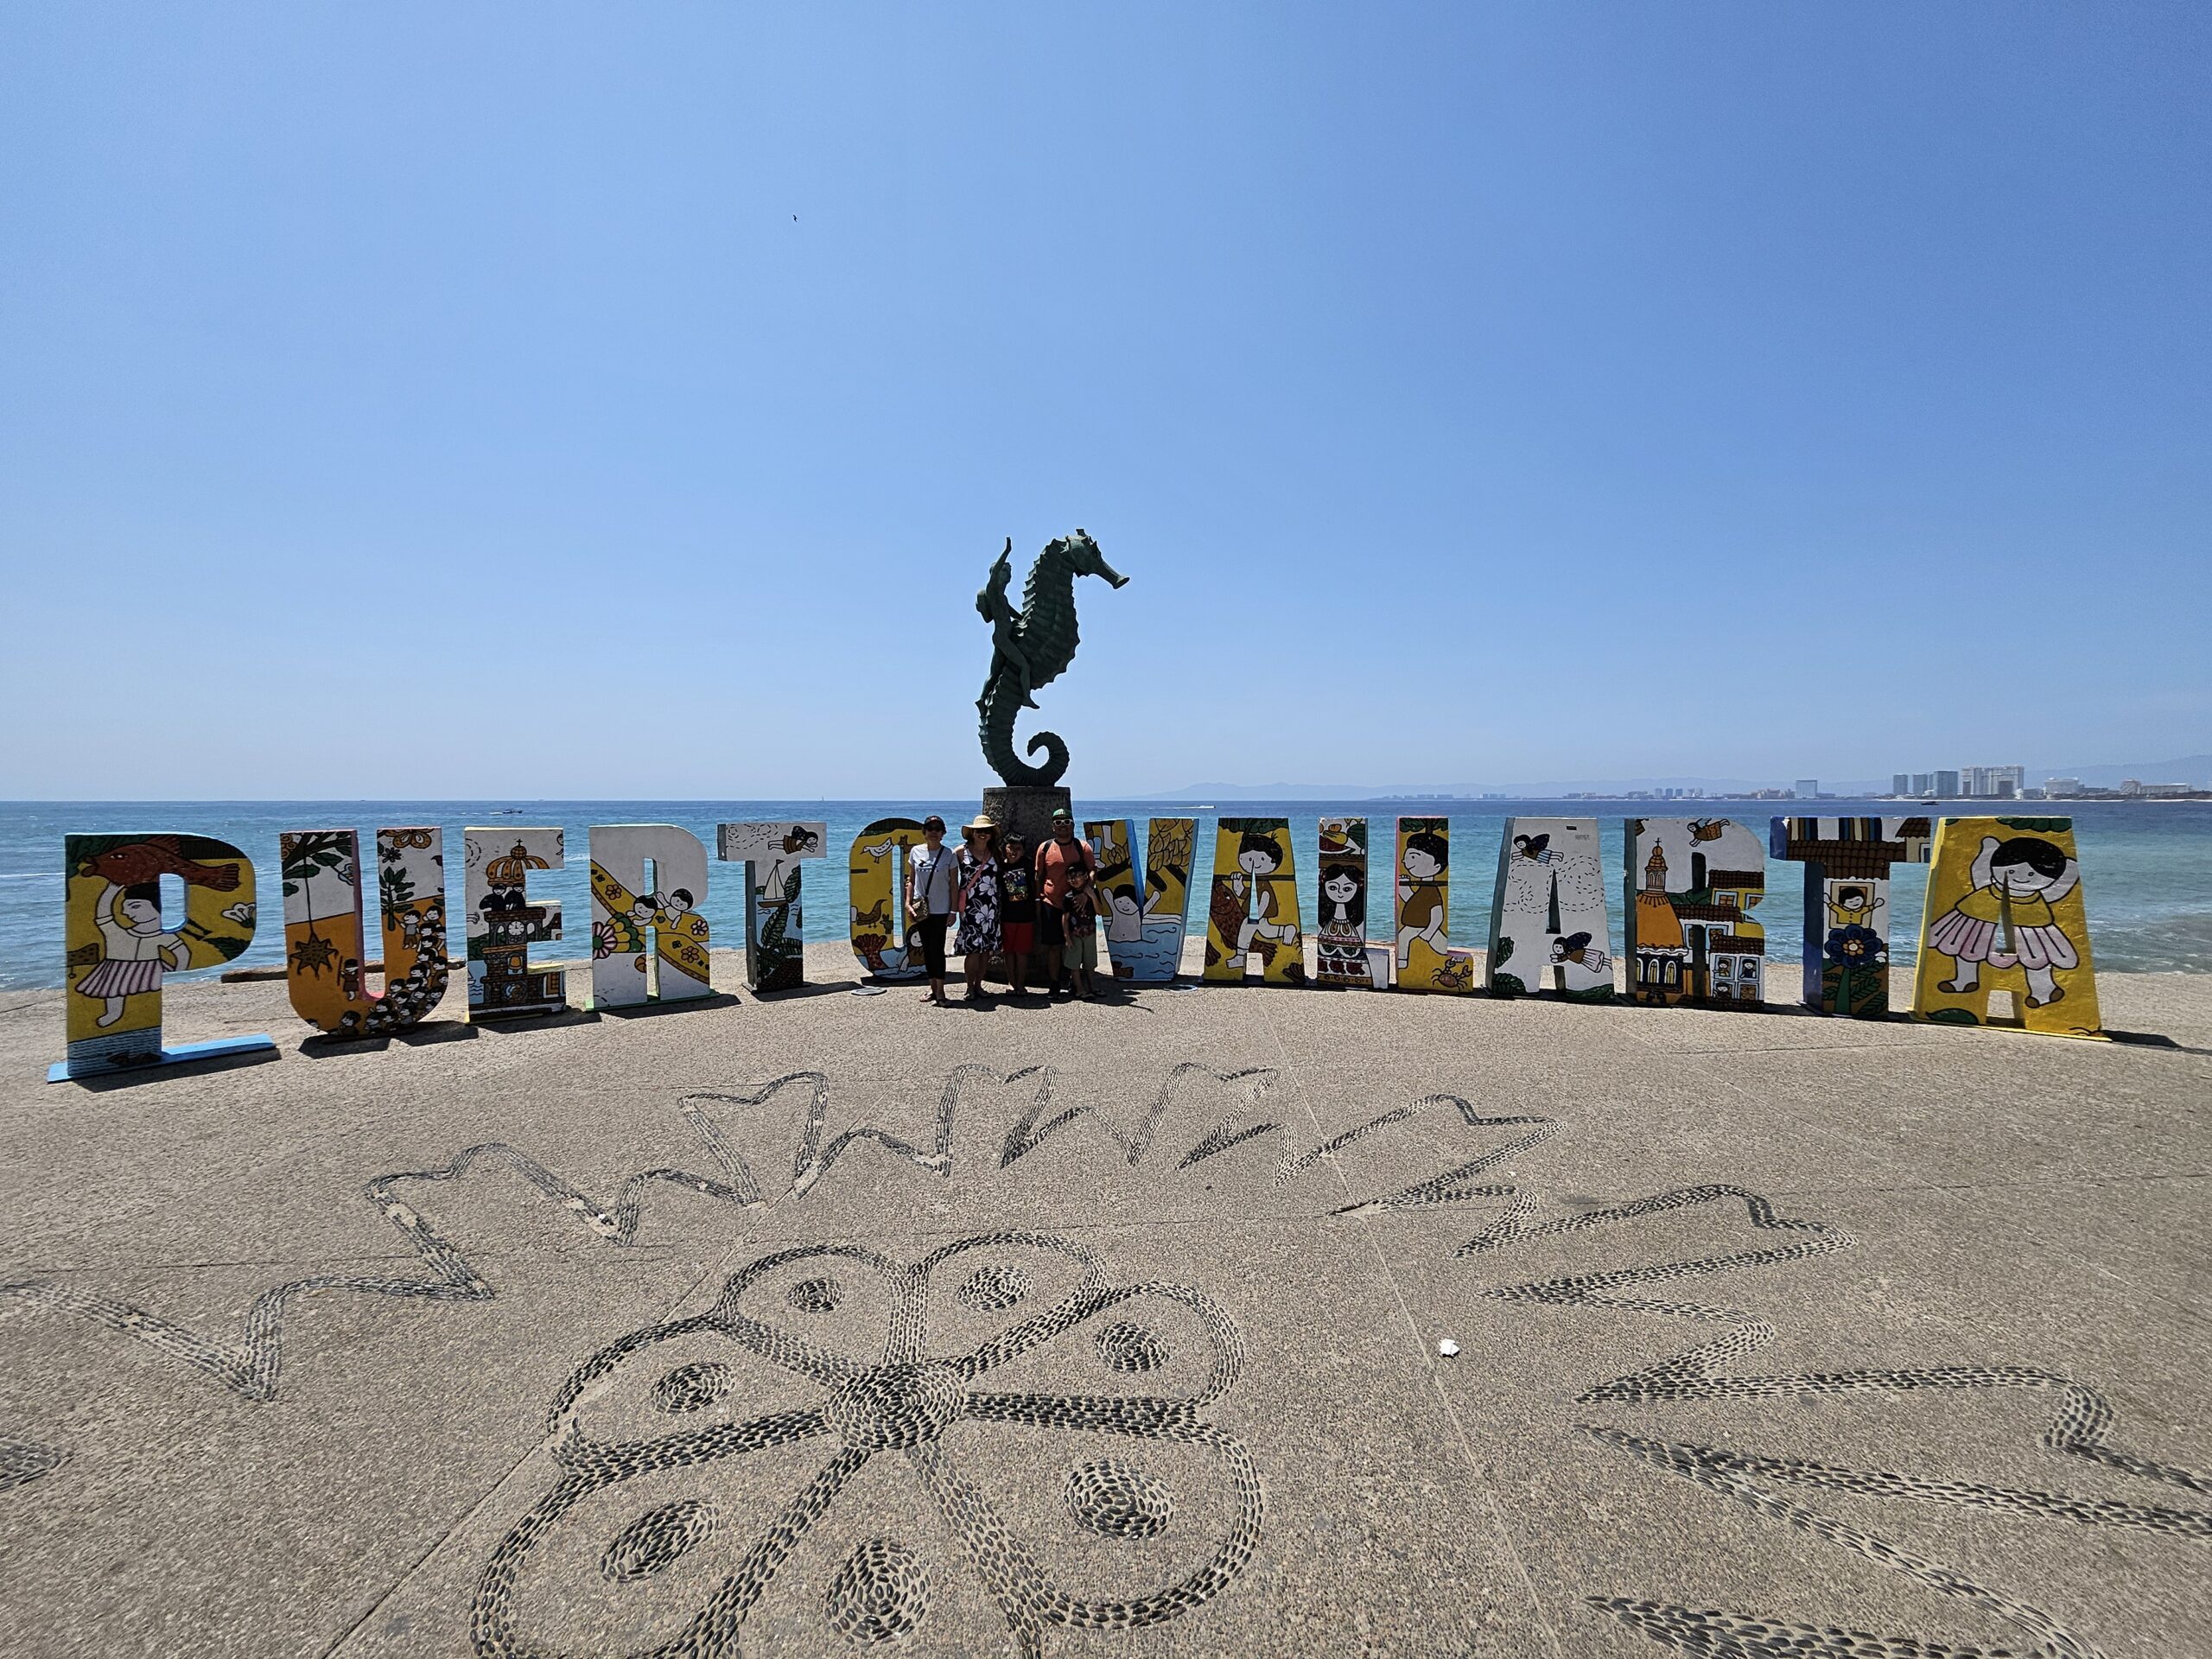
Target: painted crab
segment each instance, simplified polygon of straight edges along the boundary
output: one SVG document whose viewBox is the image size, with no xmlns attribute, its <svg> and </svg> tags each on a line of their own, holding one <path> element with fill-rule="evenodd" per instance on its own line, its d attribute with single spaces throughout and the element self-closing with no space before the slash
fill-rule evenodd
<svg viewBox="0 0 2212 1659">
<path fill-rule="evenodd" d="M 599 1351 L 570 1377 L 552 1402 L 549 1427 L 558 1478 L 495 1548 L 479 1580 L 472 1620 L 477 1652 L 495 1659 L 603 1651 L 734 1656 L 741 1640 L 780 1652 L 808 1633 L 874 1642 L 907 1634 L 940 1606 L 950 1618 L 995 1605 L 1020 1655 L 1042 1655 L 1048 1627 L 1128 1630 L 1174 1619 L 1214 1597 L 1243 1571 L 1260 1540 L 1264 1500 L 1248 1450 L 1200 1414 L 1236 1383 L 1244 1362 L 1242 1336 L 1224 1310 L 1195 1288 L 1160 1282 L 1114 1287 L 1090 1247 L 1055 1235 L 1007 1232 L 963 1239 L 905 1265 L 858 1245 L 816 1245 L 766 1254 L 731 1277 L 710 1312 L 639 1330 Z M 1167 1386 L 1154 1394 L 1116 1391 L 1141 1379 Z"/>
</svg>

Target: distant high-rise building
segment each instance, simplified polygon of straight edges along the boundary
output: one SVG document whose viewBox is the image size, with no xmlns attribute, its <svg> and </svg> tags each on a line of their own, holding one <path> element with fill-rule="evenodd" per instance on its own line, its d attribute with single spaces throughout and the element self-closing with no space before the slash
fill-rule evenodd
<svg viewBox="0 0 2212 1659">
<path fill-rule="evenodd" d="M 2084 785 L 2079 778 L 2066 777 L 2046 779 L 2043 790 L 2048 798 L 2058 798 L 2076 795 L 2082 792 Z"/>
<path fill-rule="evenodd" d="M 1926 797 L 1934 793 L 1935 778 L 1934 773 L 1918 773 L 1913 775 L 1909 794 L 1918 797 Z"/>
<path fill-rule="evenodd" d="M 2025 787 L 2024 767 L 2017 766 L 1967 766 L 1961 769 L 1961 793 L 1967 798 L 2015 798 Z"/>
<path fill-rule="evenodd" d="M 1931 785 L 1929 793 L 1942 798 L 1961 798 L 1961 773 L 1955 770 L 1937 770 L 1931 774 Z"/>
<path fill-rule="evenodd" d="M 1910 779 L 1909 773 L 1900 773 L 1893 774 L 1891 793 L 1894 797 L 1901 797 L 1907 795 L 1910 791 Z"/>
<path fill-rule="evenodd" d="M 1796 781 L 1793 790 L 1796 798 L 1802 799 L 1817 799 L 1819 791 L 1817 779 L 1802 779 Z"/>
</svg>

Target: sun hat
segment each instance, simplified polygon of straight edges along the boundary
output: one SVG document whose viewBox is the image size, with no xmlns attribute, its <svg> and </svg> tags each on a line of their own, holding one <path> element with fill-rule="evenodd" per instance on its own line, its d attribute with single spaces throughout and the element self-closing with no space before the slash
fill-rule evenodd
<svg viewBox="0 0 2212 1659">
<path fill-rule="evenodd" d="M 995 836 L 998 831 L 998 826 L 988 817 L 979 814 L 976 818 L 961 827 L 963 838 L 980 831 L 988 831 Z"/>
</svg>

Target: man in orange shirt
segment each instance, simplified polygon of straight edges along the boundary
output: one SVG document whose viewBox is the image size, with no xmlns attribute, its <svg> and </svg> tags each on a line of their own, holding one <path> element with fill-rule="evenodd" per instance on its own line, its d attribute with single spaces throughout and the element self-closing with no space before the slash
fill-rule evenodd
<svg viewBox="0 0 2212 1659">
<path fill-rule="evenodd" d="M 1062 908 L 1071 869 L 1095 870 L 1093 858 L 1088 844 L 1074 837 L 1071 815 L 1066 808 L 1055 808 L 1051 816 L 1051 836 L 1039 845 L 1034 861 L 1038 887 L 1037 944 L 1044 957 L 1048 979 L 1047 995 L 1058 995 L 1067 976 L 1064 957 L 1065 935 Z"/>
</svg>

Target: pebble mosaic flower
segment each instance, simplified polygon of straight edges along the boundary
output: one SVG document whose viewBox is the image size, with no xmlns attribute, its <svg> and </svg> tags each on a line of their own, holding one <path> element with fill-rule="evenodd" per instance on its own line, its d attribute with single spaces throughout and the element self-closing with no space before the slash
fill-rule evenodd
<svg viewBox="0 0 2212 1659">
<path fill-rule="evenodd" d="M 1092 1249 L 1054 1234 L 1006 1232 L 959 1240 L 909 1266 L 855 1245 L 814 1245 L 767 1254 L 732 1276 L 710 1312 L 634 1332 L 592 1356 L 556 1394 L 549 1425 L 560 1478 L 503 1538 L 480 1575 L 472 1620 L 475 1647 L 486 1659 L 605 1652 L 734 1656 L 766 1621 L 778 1634 L 871 1643 L 905 1636 L 950 1603 L 997 1609 L 1019 1654 L 1042 1655 L 1050 1627 L 1124 1631 L 1175 1619 L 1213 1597 L 1242 1573 L 1260 1539 L 1264 1505 L 1257 1471 L 1245 1446 L 1201 1414 L 1235 1385 L 1244 1363 L 1242 1335 L 1224 1308 L 1196 1289 L 1168 1283 L 1112 1286 Z M 676 1417 L 697 1426 L 639 1436 Z M 988 1601 L 957 1580 L 972 1573 Z"/>
</svg>

